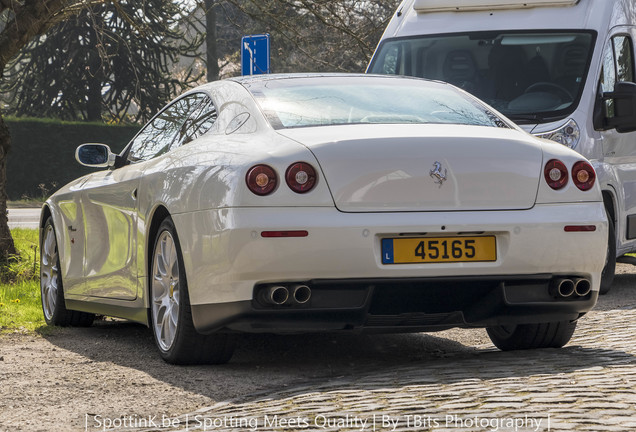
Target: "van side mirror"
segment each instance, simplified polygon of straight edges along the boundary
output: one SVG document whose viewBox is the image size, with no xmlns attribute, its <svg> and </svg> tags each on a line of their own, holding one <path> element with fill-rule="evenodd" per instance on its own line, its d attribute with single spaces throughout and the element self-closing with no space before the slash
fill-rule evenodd
<svg viewBox="0 0 636 432">
<path fill-rule="evenodd" d="M 114 166 L 116 161 L 117 155 L 113 154 L 108 146 L 104 144 L 92 143 L 87 143 L 79 146 L 76 150 L 75 156 L 77 161 L 82 165 L 94 168 L 105 168 Z"/>
<path fill-rule="evenodd" d="M 636 131 L 636 83 L 628 82 L 620 82 L 615 85 L 614 91 L 603 93 L 597 102 L 594 112 L 594 126 L 596 130 L 606 130 L 615 129 L 620 133 Z M 610 108 L 613 112 L 613 115 L 607 112 Z"/>
</svg>

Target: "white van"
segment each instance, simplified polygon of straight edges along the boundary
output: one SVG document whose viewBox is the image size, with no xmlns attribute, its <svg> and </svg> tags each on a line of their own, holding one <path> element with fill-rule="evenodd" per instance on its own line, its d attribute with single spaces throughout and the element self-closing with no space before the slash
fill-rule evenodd
<svg viewBox="0 0 636 432">
<path fill-rule="evenodd" d="M 485 101 L 533 134 L 556 141 L 574 149 L 593 161 L 603 191 L 608 217 L 614 224 L 610 232 L 607 264 L 603 274 L 601 293 L 608 292 L 613 279 L 616 258 L 636 250 L 636 131 L 636 74 L 634 70 L 634 43 L 636 39 L 636 0 L 404 0 L 388 26 L 368 68 L 368 73 L 408 75 L 450 82 Z M 585 256 L 585 249 L 571 252 Z"/>
</svg>

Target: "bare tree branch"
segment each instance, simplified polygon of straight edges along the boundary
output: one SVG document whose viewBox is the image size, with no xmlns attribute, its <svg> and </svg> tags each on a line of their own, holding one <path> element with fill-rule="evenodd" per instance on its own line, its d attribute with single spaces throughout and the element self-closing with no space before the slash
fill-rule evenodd
<svg viewBox="0 0 636 432">
<path fill-rule="evenodd" d="M 382 0 L 371 2 L 349 0 L 217 0 L 221 7 L 218 15 L 244 34 L 269 32 L 272 37 L 272 70 L 278 72 L 307 70 L 330 71 L 363 71 L 366 66 L 385 27 L 398 4 L 400 0 Z M 227 13 L 232 10 L 240 12 L 238 16 Z M 222 52 L 219 57 L 227 56 L 228 52 Z"/>
</svg>

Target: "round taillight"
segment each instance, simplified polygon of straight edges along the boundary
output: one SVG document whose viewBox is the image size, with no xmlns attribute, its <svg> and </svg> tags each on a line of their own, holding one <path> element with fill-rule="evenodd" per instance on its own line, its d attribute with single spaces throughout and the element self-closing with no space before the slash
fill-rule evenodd
<svg viewBox="0 0 636 432">
<path fill-rule="evenodd" d="M 558 160 L 552 158 L 545 166 L 544 171 L 544 175 L 545 179 L 548 184 L 552 189 L 557 190 L 561 189 L 567 184 L 568 180 L 568 172 L 566 167 L 564 163 Z"/>
<path fill-rule="evenodd" d="M 580 190 L 585 191 L 589 190 L 595 185 L 596 176 L 594 168 L 587 162 L 583 161 L 578 161 L 580 162 L 575 163 L 572 170 L 572 174 L 573 180 L 575 184 Z"/>
<path fill-rule="evenodd" d="M 278 182 L 276 173 L 273 168 L 262 164 L 251 167 L 246 176 L 246 182 L 249 189 L 255 194 L 261 196 L 267 195 L 274 191 Z"/>
<path fill-rule="evenodd" d="M 316 183 L 317 178 L 315 169 L 307 163 L 303 162 L 297 162 L 288 167 L 286 174 L 286 181 L 289 187 L 296 193 L 306 193 L 313 189 Z"/>
</svg>

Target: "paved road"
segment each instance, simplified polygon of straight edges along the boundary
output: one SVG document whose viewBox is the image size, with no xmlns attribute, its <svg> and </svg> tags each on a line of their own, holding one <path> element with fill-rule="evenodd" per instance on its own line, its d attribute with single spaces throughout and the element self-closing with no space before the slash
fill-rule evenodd
<svg viewBox="0 0 636 432">
<path fill-rule="evenodd" d="M 556 431 L 621 432 L 636 431 L 636 267 L 621 264 L 611 294 L 602 297 L 595 309 L 580 321 L 573 339 L 565 348 L 505 353 L 497 351 L 487 340 L 484 330 L 453 330 L 436 334 L 372 336 L 348 335 L 310 335 L 290 336 L 248 335 L 242 337 L 233 361 L 224 366 L 175 367 L 160 361 L 147 328 L 120 321 L 100 321 L 90 328 L 66 328 L 51 334 L 0 337 L 0 431 L 95 431 L 112 430 L 161 431 L 193 430 L 224 431 L 446 431 Z"/>
<path fill-rule="evenodd" d="M 38 227 L 40 212 L 40 208 L 10 208 L 8 213 L 9 219 L 9 228 L 31 228 L 35 229 Z"/>
<path fill-rule="evenodd" d="M 496 431 L 610 431 L 623 432 L 636 430 L 636 269 L 621 264 L 623 274 L 618 276 L 611 294 L 602 298 L 595 311 L 582 319 L 572 341 L 565 348 L 503 353 L 498 351 L 489 344 L 477 345 L 474 350 L 445 350 L 436 358 L 427 357 L 406 361 L 397 354 L 393 368 L 386 361 L 375 367 L 370 363 L 362 370 L 330 380 L 311 381 L 297 388 L 272 390 L 234 401 L 222 402 L 179 417 L 158 419 L 151 428 L 137 428 L 144 431 L 168 430 L 261 431 Z M 179 423 L 169 428 L 170 422 Z"/>
<path fill-rule="evenodd" d="M 182 422 L 189 421 L 189 430 L 239 430 L 243 424 L 262 431 L 304 430 L 311 431 L 514 431 L 612 431 L 623 432 L 636 430 L 636 361 L 635 356 L 636 310 L 600 312 L 585 319 L 570 346 L 562 350 L 542 350 L 524 353 L 503 353 L 484 347 L 474 354 L 453 356 L 435 361 L 419 362 L 332 381 L 315 383 L 299 388 L 260 395 L 250 400 L 220 403 L 179 418 Z"/>
</svg>

